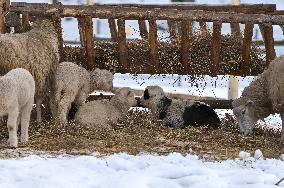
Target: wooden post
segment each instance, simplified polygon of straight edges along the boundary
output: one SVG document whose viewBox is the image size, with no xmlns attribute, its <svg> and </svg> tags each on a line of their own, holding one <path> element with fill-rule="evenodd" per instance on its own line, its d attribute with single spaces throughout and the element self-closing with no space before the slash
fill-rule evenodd
<svg viewBox="0 0 284 188">
<path fill-rule="evenodd" d="M 199 22 L 200 30 L 201 33 L 204 34 L 208 33 L 207 26 L 206 22 Z"/>
<path fill-rule="evenodd" d="M 259 27 L 265 44 L 266 54 L 266 64 L 268 67 L 270 63 L 276 56 L 276 55 L 274 47 L 273 29 L 273 26 L 270 24 L 259 24 Z"/>
<path fill-rule="evenodd" d="M 150 19 L 149 22 L 149 34 L 150 52 L 150 56 L 152 68 L 151 73 L 153 73 L 153 74 L 157 72 L 157 69 L 159 65 L 158 56 L 157 36 L 157 29 L 156 20 L 154 19 Z"/>
<path fill-rule="evenodd" d="M 6 25 L 4 21 L 5 14 L 9 11 L 10 7 L 10 0 L 0 0 L 0 33 L 5 33 L 6 31 Z"/>
<path fill-rule="evenodd" d="M 189 20 L 182 20 L 182 28 L 181 45 L 181 57 L 182 69 L 182 73 L 187 74 L 188 74 L 188 62 L 189 50 L 190 40 L 189 42 L 190 25 Z"/>
<path fill-rule="evenodd" d="M 248 73 L 249 69 L 250 57 L 251 46 L 253 33 L 254 24 L 252 23 L 249 23 L 245 24 L 244 36 L 243 40 L 242 55 L 242 59 L 241 70 L 242 74 L 244 74 Z"/>
<path fill-rule="evenodd" d="M 93 28 L 93 24 L 92 17 L 90 16 L 86 16 L 85 19 L 85 29 L 86 45 L 87 67 L 89 71 L 95 67 L 94 60 L 94 41 Z"/>
<path fill-rule="evenodd" d="M 61 19 L 60 15 L 58 15 L 54 17 L 54 24 L 57 35 L 58 41 L 58 45 L 60 57 L 60 62 L 61 60 L 61 58 L 64 57 L 63 52 L 63 39 L 62 34 Z M 25 24 L 28 24 L 28 20 L 29 18 L 27 14 L 27 20 L 25 20 Z M 27 26 L 24 27 L 27 28 L 22 30 L 28 30 L 30 29 L 25 27 Z"/>
<path fill-rule="evenodd" d="M 140 34 L 141 38 L 146 40 L 147 38 L 148 40 L 148 33 L 146 25 L 146 21 L 144 20 L 140 20 L 139 18 L 138 22 Z"/>
<path fill-rule="evenodd" d="M 168 25 L 169 29 L 170 37 L 172 41 L 177 41 L 178 39 L 178 32 L 177 34 L 178 30 L 178 26 L 176 21 L 174 20 L 167 20 Z"/>
<path fill-rule="evenodd" d="M 212 75 L 216 76 L 217 74 L 218 67 L 220 62 L 220 58 L 221 42 L 221 33 L 222 23 L 218 22 L 213 22 L 213 26 L 212 43 L 212 60 L 211 71 Z"/>
<path fill-rule="evenodd" d="M 113 42 L 117 42 L 117 29 L 115 19 L 108 19 L 109 28 L 110 28 L 111 37 L 111 41 Z"/>
<path fill-rule="evenodd" d="M 229 100 L 238 98 L 239 81 L 239 77 L 238 76 L 234 76 L 230 75 L 229 77 L 228 88 L 228 98 Z M 234 35 L 241 36 L 240 29 L 240 25 L 237 23 L 232 23 L 230 24 L 231 30 L 231 34 Z M 231 0 L 231 4 L 234 5 L 240 5 L 240 0 Z"/>
<path fill-rule="evenodd" d="M 23 13 L 22 16 L 22 32 L 26 32 L 30 30 L 29 19 L 29 14 L 27 13 Z"/>
<path fill-rule="evenodd" d="M 128 67 L 128 54 L 126 44 L 126 39 L 125 24 L 125 20 L 124 18 L 120 18 L 117 20 L 118 28 L 118 40 L 119 58 L 120 64 L 122 72 L 123 73 L 125 73 L 125 69 L 126 71 Z"/>
</svg>

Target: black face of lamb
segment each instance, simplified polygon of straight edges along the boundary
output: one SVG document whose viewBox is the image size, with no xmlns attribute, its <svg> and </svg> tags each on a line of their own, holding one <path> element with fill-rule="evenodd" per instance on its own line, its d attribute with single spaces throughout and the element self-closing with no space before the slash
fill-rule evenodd
<svg viewBox="0 0 284 188">
<path fill-rule="evenodd" d="M 144 99 L 145 100 L 146 100 L 150 98 L 149 92 L 147 88 L 144 92 L 144 97 L 143 95 Z"/>
<path fill-rule="evenodd" d="M 167 114 L 167 111 L 172 102 L 172 100 L 166 97 L 164 97 L 160 99 L 160 102 L 158 106 L 159 114 L 159 119 L 161 120 L 165 118 Z"/>
<path fill-rule="evenodd" d="M 186 107 L 183 114 L 184 127 L 189 126 L 202 126 L 206 125 L 210 127 L 217 128 L 220 126 L 220 120 L 218 116 L 214 110 L 209 106 L 205 104 L 203 104 L 196 102 L 198 103 L 196 103 L 189 107 Z"/>
</svg>

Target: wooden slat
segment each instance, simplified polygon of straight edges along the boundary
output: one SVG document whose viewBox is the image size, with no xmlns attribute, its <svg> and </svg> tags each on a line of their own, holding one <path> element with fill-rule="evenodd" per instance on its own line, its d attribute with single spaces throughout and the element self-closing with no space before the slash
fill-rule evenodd
<svg viewBox="0 0 284 188">
<path fill-rule="evenodd" d="M 119 58 L 120 64 L 122 68 L 122 73 L 125 73 L 125 69 L 126 71 L 129 66 L 128 65 L 128 54 L 126 44 L 126 39 L 125 24 L 125 20 L 124 18 L 120 18 L 117 20 L 118 30 L 118 40 Z"/>
<path fill-rule="evenodd" d="M 178 39 L 178 32 L 177 34 L 178 30 L 178 26 L 176 21 L 172 20 L 167 20 L 169 31 L 171 40 L 173 41 L 177 41 Z"/>
<path fill-rule="evenodd" d="M 109 28 L 110 28 L 111 37 L 111 41 L 113 42 L 117 42 L 117 29 L 115 19 L 108 19 Z"/>
<path fill-rule="evenodd" d="M 248 23 L 246 24 L 245 25 L 244 36 L 243 41 L 242 54 L 242 58 L 241 71 L 243 74 L 247 74 L 249 71 L 250 55 L 251 47 L 253 32 L 254 24 L 252 23 Z"/>
<path fill-rule="evenodd" d="M 266 61 L 267 67 L 271 61 L 276 57 L 276 55 L 274 47 L 273 29 L 273 28 L 271 24 L 259 24 L 259 26 L 263 39 L 265 45 L 266 53 Z"/>
<path fill-rule="evenodd" d="M 283 32 L 283 36 L 284 34 L 284 25 L 280 25 L 281 28 Z"/>
<path fill-rule="evenodd" d="M 81 48 L 86 48 L 86 43 L 85 28 L 85 21 L 83 17 L 80 17 L 77 19 L 78 23 L 79 34 L 80 36 Z M 85 54 L 84 52 L 83 54 Z"/>
<path fill-rule="evenodd" d="M 208 32 L 206 22 L 201 21 L 200 23 L 199 21 L 200 32 L 203 33 L 207 33 Z"/>
<path fill-rule="evenodd" d="M 94 55 L 94 41 L 93 28 L 93 24 L 92 17 L 90 16 L 86 16 L 85 19 L 85 29 L 86 43 L 87 67 L 89 70 L 95 68 Z"/>
<path fill-rule="evenodd" d="M 185 74 L 189 74 L 188 71 L 188 66 L 189 48 L 190 43 L 189 39 L 190 29 L 190 25 L 189 20 L 182 20 L 182 27 L 181 32 L 182 30 L 181 43 L 181 60 L 183 71 L 182 73 Z"/>
<path fill-rule="evenodd" d="M 140 20 L 139 18 L 138 23 L 139 27 L 140 35 L 142 39 L 148 39 L 148 33 L 147 29 L 146 22 L 145 20 Z"/>
<path fill-rule="evenodd" d="M 26 32 L 29 31 L 30 27 L 29 20 L 29 14 L 27 13 L 23 13 L 22 16 L 22 32 Z"/>
<path fill-rule="evenodd" d="M 152 68 L 151 72 L 154 73 L 156 73 L 158 68 L 159 68 L 158 54 L 157 37 L 157 29 L 156 20 L 154 19 L 150 19 L 149 22 L 149 34 L 150 52 L 150 59 L 152 64 Z"/>
<path fill-rule="evenodd" d="M 239 23 L 231 23 L 230 26 L 231 30 L 231 34 L 234 35 L 240 36 L 241 34 L 240 30 L 240 26 Z"/>
<path fill-rule="evenodd" d="M 220 22 L 213 22 L 213 26 L 212 43 L 212 61 L 211 72 L 214 77 L 217 73 L 218 68 L 221 58 L 220 59 L 221 42 L 221 33 L 222 23 Z"/>
<path fill-rule="evenodd" d="M 62 52 L 63 54 L 63 41 L 62 32 L 61 21 L 61 17 L 58 15 L 54 17 L 53 20 L 55 28 L 57 34 L 58 42 L 58 46 L 59 50 L 60 58 L 61 59 L 63 55 Z M 29 17 L 27 15 L 27 20 L 25 20 L 25 22 L 27 21 Z M 25 30 L 24 28 L 23 30 Z"/>
</svg>

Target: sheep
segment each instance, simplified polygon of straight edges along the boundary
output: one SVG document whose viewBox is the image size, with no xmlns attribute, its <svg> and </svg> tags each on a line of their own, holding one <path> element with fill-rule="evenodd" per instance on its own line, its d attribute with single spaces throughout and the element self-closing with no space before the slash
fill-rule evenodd
<svg viewBox="0 0 284 188">
<path fill-rule="evenodd" d="M 207 125 L 214 128 L 218 128 L 220 124 L 220 120 L 218 116 L 214 110 L 208 105 L 204 103 L 197 101 L 192 100 L 188 101 L 181 100 L 175 99 L 171 99 L 167 97 L 162 88 L 158 86 L 147 86 L 144 91 L 144 95 L 141 97 L 140 101 L 141 105 L 150 109 L 154 120 L 160 121 L 163 125 L 172 127 L 177 128 L 183 128 L 188 126 L 192 126 Z"/>
<path fill-rule="evenodd" d="M 86 69 L 71 62 L 63 62 L 58 65 L 55 73 L 54 82 L 54 98 L 51 105 L 54 117 L 58 117 L 61 125 L 66 124 L 67 120 L 67 116 L 69 111 L 71 107 L 71 103 L 75 102 L 77 108 L 84 104 L 86 100 L 89 93 L 95 90 L 112 90 L 113 86 L 113 74 L 106 70 L 102 70 L 97 68 L 89 73 Z"/>
<path fill-rule="evenodd" d="M 253 128 L 255 124 L 258 120 L 262 120 L 271 114 L 280 113 L 281 118 L 282 122 L 282 128 L 280 142 L 284 144 L 284 73 L 284 56 L 280 56 L 272 61 L 267 69 L 263 73 L 259 75 L 257 79 L 251 82 L 249 86 L 245 87 L 240 98 L 235 99 L 232 103 L 233 107 L 233 113 L 237 120 L 240 130 L 240 132 L 246 136 L 252 133 Z"/>
<path fill-rule="evenodd" d="M 128 87 L 124 87 L 124 88 L 117 89 L 114 96 L 110 99 L 110 101 L 99 100 L 88 102 L 83 105 L 79 108 L 77 113 L 75 115 L 75 122 L 79 124 L 88 125 L 106 126 L 110 125 L 112 123 L 117 123 L 118 119 L 121 118 L 126 115 L 130 107 L 135 106 L 136 106 L 136 99 L 134 98 L 134 94 L 133 90 Z"/>
<path fill-rule="evenodd" d="M 35 95 L 37 115 L 37 121 L 39 124 L 42 122 L 41 113 L 41 105 L 44 99 L 49 95 L 49 91 L 51 84 L 51 80 L 56 67 L 59 62 L 58 41 L 56 32 L 52 21 L 42 18 L 44 19 L 38 19 L 34 22 L 33 22 L 31 30 L 25 33 L 9 34 L 11 33 L 0 34 L 0 75 L 4 75 L 9 71 L 15 68 L 23 68 L 29 71 L 33 76 L 35 80 L 36 84 L 36 91 Z"/>
<path fill-rule="evenodd" d="M 28 140 L 28 130 L 30 118 L 31 111 L 33 106 L 35 91 L 35 81 L 33 77 L 30 72 L 24 69 L 20 68 L 10 70 L 6 75 L 0 77 L 0 117 L 8 116 L 7 124 L 9 135 L 9 139 L 8 141 L 11 148 L 16 148 L 18 143 L 17 136 L 17 127 L 20 122 L 21 125 L 21 142 L 25 144 Z"/>
</svg>

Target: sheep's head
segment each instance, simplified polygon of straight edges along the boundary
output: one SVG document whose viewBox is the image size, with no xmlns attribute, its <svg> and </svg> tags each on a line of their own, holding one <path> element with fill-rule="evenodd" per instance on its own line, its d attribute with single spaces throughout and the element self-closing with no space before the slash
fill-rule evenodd
<svg viewBox="0 0 284 188">
<path fill-rule="evenodd" d="M 131 88 L 127 87 L 123 87 L 123 88 L 118 89 L 115 91 L 115 95 L 113 96 L 111 100 L 119 101 L 125 105 L 123 106 L 121 107 L 124 107 L 130 108 L 132 106 L 136 106 L 137 101 L 136 101 L 134 92 Z"/>
<path fill-rule="evenodd" d="M 95 70 L 94 70 L 90 73 L 91 77 L 91 84 L 92 90 L 100 90 L 111 91 L 113 88 L 113 75 L 110 71 L 103 69 L 96 68 Z"/>
<path fill-rule="evenodd" d="M 141 105 L 149 108 L 150 106 L 154 104 L 156 100 L 161 98 L 165 96 L 165 94 L 162 88 L 158 86 L 147 86 L 144 91 L 144 93 L 140 100 Z"/>
<path fill-rule="evenodd" d="M 233 108 L 233 112 L 236 117 L 240 130 L 240 132 L 246 136 L 252 133 L 253 128 L 255 124 L 258 119 L 255 115 L 254 110 L 255 106 L 254 102 L 250 100 L 246 100 L 245 104 L 242 104 L 238 106 Z M 233 104 L 234 106 L 234 103 Z"/>
</svg>

